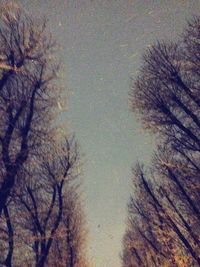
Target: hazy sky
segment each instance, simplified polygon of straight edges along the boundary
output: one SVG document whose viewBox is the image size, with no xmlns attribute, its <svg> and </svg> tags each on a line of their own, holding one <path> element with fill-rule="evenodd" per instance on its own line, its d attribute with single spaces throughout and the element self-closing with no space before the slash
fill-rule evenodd
<svg viewBox="0 0 200 267">
<path fill-rule="evenodd" d="M 152 150 L 151 137 L 144 134 L 141 130 L 140 126 L 135 117 L 130 111 L 128 104 L 128 93 L 130 89 L 130 77 L 135 77 L 140 66 L 141 55 L 155 40 L 168 39 L 172 40 L 179 35 L 187 20 L 200 11 L 200 1 L 183 0 L 75 0 L 17 0 L 31 13 L 35 15 L 39 14 L 46 15 L 49 19 L 49 24 L 54 37 L 58 40 L 62 47 L 59 53 L 65 68 L 63 72 L 63 83 L 71 95 L 68 107 L 68 111 L 63 120 L 65 124 L 75 132 L 84 154 L 84 191 L 88 224 L 90 232 L 89 237 L 89 253 L 95 261 L 97 267 L 120 267 L 119 254 L 121 250 L 121 241 L 125 228 L 126 206 L 130 191 L 131 166 L 138 160 L 148 161 Z"/>
</svg>

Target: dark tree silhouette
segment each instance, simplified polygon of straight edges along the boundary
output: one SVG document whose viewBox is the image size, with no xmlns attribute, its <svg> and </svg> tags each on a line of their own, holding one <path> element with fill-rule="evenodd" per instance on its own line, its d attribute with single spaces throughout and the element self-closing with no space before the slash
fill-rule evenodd
<svg viewBox="0 0 200 267">
<path fill-rule="evenodd" d="M 42 157 L 38 166 L 32 170 L 30 169 L 29 174 L 31 174 L 31 180 L 24 177 L 23 183 L 17 196 L 18 201 L 22 211 L 26 214 L 26 220 L 22 225 L 27 225 L 30 235 L 29 239 L 33 241 L 33 251 L 35 255 L 35 267 L 41 267 L 45 266 L 54 238 L 63 218 L 63 214 L 65 207 L 63 201 L 67 186 L 69 192 L 73 190 L 71 186 L 72 181 L 74 181 L 73 172 L 74 172 L 79 160 L 79 155 L 77 150 L 77 146 L 74 140 L 68 140 L 66 139 L 63 145 L 59 148 L 58 144 L 56 147 L 51 145 Z M 23 235 L 23 228 L 22 233 Z"/>
<path fill-rule="evenodd" d="M 58 68 L 50 56 L 53 51 L 55 43 L 51 40 L 51 36 L 46 32 L 46 21 L 35 21 L 22 10 L 17 5 L 4 5 L 1 11 L 0 34 L 0 55 L 2 59 L 0 63 L 0 115 L 1 119 L 0 126 L 0 160 L 1 164 L 0 185 L 0 216 L 2 212 L 15 183 L 15 177 L 20 169 L 26 161 L 30 153 L 34 153 L 34 149 L 40 145 L 48 135 L 51 129 L 51 122 L 56 104 L 56 96 L 59 90 L 55 90 L 55 80 Z"/>
<path fill-rule="evenodd" d="M 63 211 L 63 216 L 62 221 L 53 242 L 51 251 L 49 257 L 48 266 L 55 266 L 59 267 L 63 266 L 68 267 L 80 267 L 78 266 L 84 267 L 88 266 L 85 250 L 86 246 L 86 241 L 87 234 L 84 215 L 80 197 L 76 190 L 69 190 L 64 199 L 65 207 Z"/>
<path fill-rule="evenodd" d="M 137 189 L 129 202 L 128 225 L 124 240 L 124 252 L 122 257 L 124 266 L 139 266 L 200 266 L 200 211 L 199 207 L 200 195 L 200 168 L 199 164 L 200 150 L 200 129 L 199 66 L 200 19 L 195 17 L 188 25 L 177 43 L 162 41 L 155 44 L 143 55 L 143 65 L 137 78 L 133 83 L 130 95 L 130 99 L 133 111 L 140 117 L 145 128 L 155 134 L 156 138 L 157 151 L 152 162 L 152 166 L 147 179 L 142 168 L 134 176 L 133 183 Z"/>
<path fill-rule="evenodd" d="M 86 267 L 85 242 L 85 229 L 82 203 L 79 197 L 79 151 L 74 137 L 63 138 L 62 130 L 57 127 L 55 117 L 59 111 L 59 103 L 63 95 L 57 80 L 59 65 L 54 57 L 56 50 L 55 42 L 46 28 L 46 19 L 32 19 L 25 11 L 15 4 L 8 4 L 1 7 L 0 30 L 0 162 L 1 167 L 0 172 L 0 265 L 8 267 L 25 267 L 64 266 L 61 260 L 57 265 L 53 264 L 60 247 L 55 244 L 61 241 L 62 255 L 65 259 L 65 267 Z M 63 237 L 60 239 L 59 233 L 63 233 Z"/>
</svg>

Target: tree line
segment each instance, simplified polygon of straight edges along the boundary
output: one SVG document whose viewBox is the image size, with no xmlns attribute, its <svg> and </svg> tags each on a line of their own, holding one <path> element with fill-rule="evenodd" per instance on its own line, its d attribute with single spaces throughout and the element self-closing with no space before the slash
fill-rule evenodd
<svg viewBox="0 0 200 267">
<path fill-rule="evenodd" d="M 87 263 L 85 252 L 87 234 L 82 200 L 80 196 L 80 181 L 79 177 L 80 155 L 76 139 L 73 135 L 62 134 L 56 122 L 64 93 L 61 89 L 58 77 L 60 66 L 56 57 L 56 43 L 48 29 L 46 19 L 32 17 L 20 7 L 13 3 L 1 5 L 0 31 L 0 167 L 0 266 L 13 267 L 31 266 L 40 267 L 46 266 L 53 267 L 84 267 Z"/>
<path fill-rule="evenodd" d="M 152 158 L 151 166 L 147 168 L 141 163 L 137 163 L 133 170 L 133 176 L 132 180 L 133 190 L 128 205 L 127 225 L 123 240 L 122 267 L 157 267 L 164 266 L 173 267 L 200 266 L 200 162 L 200 41 L 200 18 L 195 16 L 187 25 L 178 41 L 159 41 L 146 51 L 143 56 L 142 66 L 138 76 L 133 82 L 130 94 L 131 109 L 137 114 L 146 130 L 154 134 L 156 142 L 156 150 Z"/>
<path fill-rule="evenodd" d="M 64 94 L 58 78 L 60 66 L 56 57 L 57 48 L 56 43 L 48 29 L 46 20 L 33 18 L 20 7 L 15 4 L 1 5 L 0 30 L 0 174 L 0 266 L 11 267 L 33 266 L 38 267 L 85 267 L 89 264 L 85 253 L 87 234 L 83 203 L 80 192 L 80 154 L 77 142 L 73 135 L 63 134 L 56 122 Z M 132 110 L 138 115 L 145 129 L 155 135 L 156 143 L 156 150 L 153 156 L 151 165 L 148 169 L 141 163 L 137 163 L 133 169 L 133 191 L 128 204 L 127 225 L 123 240 L 122 267 L 177 267 L 200 266 L 200 164 L 200 93 L 200 18 L 197 17 L 190 21 L 177 42 L 166 41 L 158 42 L 145 52 L 139 75 L 132 84 L 130 99 Z"/>
</svg>

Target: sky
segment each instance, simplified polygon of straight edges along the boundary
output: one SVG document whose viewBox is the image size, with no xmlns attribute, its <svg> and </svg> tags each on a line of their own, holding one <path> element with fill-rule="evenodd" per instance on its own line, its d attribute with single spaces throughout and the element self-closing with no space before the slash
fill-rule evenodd
<svg viewBox="0 0 200 267">
<path fill-rule="evenodd" d="M 137 77 L 141 62 L 142 53 L 157 40 L 174 40 L 179 36 L 188 19 L 200 12 L 200 1 L 186 0 L 33 0 L 16 0 L 30 13 L 34 16 L 46 16 L 53 36 L 60 45 L 58 55 L 62 59 L 63 69 L 61 77 L 65 92 L 69 99 L 66 104 L 67 111 L 63 115 L 62 120 L 64 127 L 75 132 L 83 155 L 83 187 L 89 235 L 88 253 L 95 263 L 95 267 L 120 267 L 121 242 L 125 228 L 127 210 L 126 206 L 131 190 L 131 169 L 138 160 L 148 164 L 153 150 L 153 137 L 143 131 L 140 124 L 135 115 L 131 111 L 128 101 L 128 95 L 130 91 L 131 79 Z"/>
</svg>

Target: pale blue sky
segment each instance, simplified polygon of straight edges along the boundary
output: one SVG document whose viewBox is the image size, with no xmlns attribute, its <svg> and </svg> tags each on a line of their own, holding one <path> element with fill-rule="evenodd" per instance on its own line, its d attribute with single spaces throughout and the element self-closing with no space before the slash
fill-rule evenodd
<svg viewBox="0 0 200 267">
<path fill-rule="evenodd" d="M 96 267 L 120 267 L 119 254 L 121 250 L 121 240 L 125 229 L 126 205 L 130 192 L 131 167 L 137 160 L 148 161 L 152 150 L 152 138 L 143 133 L 134 115 L 130 111 L 128 104 L 128 93 L 130 89 L 130 77 L 136 77 L 140 64 L 141 55 L 149 45 L 158 39 L 168 39 L 173 40 L 180 33 L 186 22 L 193 14 L 197 14 L 200 10 L 200 1 L 184 0 L 82 0 L 20 0 L 16 2 L 22 3 L 29 12 L 35 14 L 39 13 L 48 16 L 51 31 L 62 47 L 59 53 L 64 64 L 63 82 L 71 93 L 67 114 L 63 117 L 65 124 L 74 130 L 81 146 L 81 150 L 84 154 L 84 191 L 86 202 L 87 219 L 90 232 L 89 237 L 89 253 L 95 259 Z"/>
</svg>

